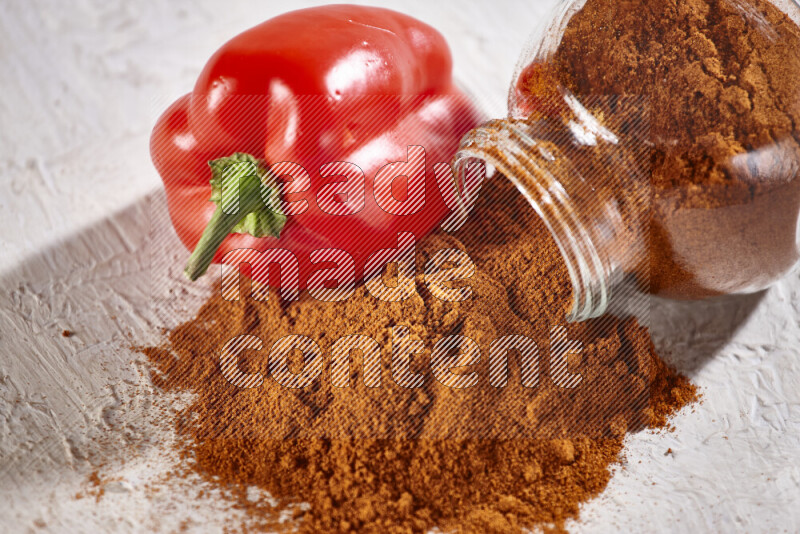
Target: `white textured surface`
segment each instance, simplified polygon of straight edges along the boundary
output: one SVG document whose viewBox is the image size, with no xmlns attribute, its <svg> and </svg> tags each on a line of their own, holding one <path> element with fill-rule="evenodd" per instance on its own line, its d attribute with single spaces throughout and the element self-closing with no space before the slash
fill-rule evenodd
<svg viewBox="0 0 800 534">
<path fill-rule="evenodd" d="M 158 178 L 148 159 L 147 142 L 156 113 L 173 99 L 189 90 L 205 59 L 228 37 L 289 7 L 283 2 L 172 0 L 143 3 L 114 0 L 69 2 L 4 2 L 0 26 L 0 176 L 5 194 L 0 197 L 0 438 L 0 532 L 174 531 L 180 526 L 217 532 L 237 517 L 211 496 L 198 500 L 179 482 L 156 493 L 147 490 L 146 482 L 160 479 L 170 462 L 163 454 L 170 436 L 157 417 L 158 397 L 153 395 L 129 346 L 159 339 L 163 318 L 152 305 L 148 242 L 152 206 L 163 206 Z M 572 525 L 579 532 L 638 531 L 800 532 L 800 276 L 797 271 L 766 293 L 724 302 L 688 305 L 655 302 L 653 313 L 654 334 L 661 352 L 702 386 L 705 401 L 675 418 L 675 433 L 641 433 L 629 439 L 627 455 L 605 494 L 584 506 L 582 522 Z M 399 9 L 433 24 L 446 35 L 454 51 L 457 77 L 497 115 L 503 115 L 506 88 L 524 39 L 550 3 L 500 1 L 474 4 L 409 0 L 373 3 Z M 108 482 L 102 499 L 73 497 L 87 490 L 86 475 L 97 467 Z M 203 288 L 176 287 L 183 318 L 198 304 Z M 76 331 L 69 339 L 59 335 L 64 327 Z"/>
</svg>

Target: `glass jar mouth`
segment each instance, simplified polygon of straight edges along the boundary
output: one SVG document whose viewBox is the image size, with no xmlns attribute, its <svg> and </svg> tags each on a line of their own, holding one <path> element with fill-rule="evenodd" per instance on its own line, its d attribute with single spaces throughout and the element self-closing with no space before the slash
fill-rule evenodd
<svg viewBox="0 0 800 534">
<path fill-rule="evenodd" d="M 455 155 L 453 165 L 458 185 L 462 186 L 468 165 L 475 160 L 481 160 L 511 182 L 541 219 L 553 238 L 565 263 L 572 286 L 572 308 L 566 319 L 570 322 L 580 322 L 603 315 L 608 309 L 611 296 L 610 273 L 601 257 L 589 231 L 585 227 L 568 194 L 559 180 L 539 163 L 536 159 L 552 160 L 553 156 L 525 130 L 524 124 L 508 120 L 492 120 L 469 132 L 462 140 L 459 150 Z"/>
</svg>

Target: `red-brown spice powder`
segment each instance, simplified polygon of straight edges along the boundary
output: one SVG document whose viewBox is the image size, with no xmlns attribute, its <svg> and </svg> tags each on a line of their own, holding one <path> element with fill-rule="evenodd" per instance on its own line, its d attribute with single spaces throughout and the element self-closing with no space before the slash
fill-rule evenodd
<svg viewBox="0 0 800 534">
<path fill-rule="evenodd" d="M 519 361 L 511 364 L 507 388 L 488 387 L 485 381 L 467 393 L 448 388 L 429 378 L 420 389 L 404 389 L 385 378 L 380 388 L 365 388 L 361 358 L 355 353 L 348 388 L 331 388 L 328 354 L 335 339 L 346 334 L 368 335 L 380 343 L 387 364 L 392 325 L 404 325 L 426 348 L 415 369 L 425 372 L 435 340 L 455 332 L 472 338 L 486 355 L 491 340 L 510 334 L 527 335 L 546 349 L 552 327 L 561 324 L 571 304 L 571 286 L 556 245 L 538 218 L 506 179 L 489 181 L 468 224 L 454 236 L 438 233 L 418 244 L 416 294 L 402 302 L 382 302 L 360 287 L 349 300 L 334 304 L 303 297 L 299 302 L 228 300 L 214 294 L 193 319 L 170 332 L 167 346 L 142 349 L 154 367 L 154 384 L 168 391 L 191 391 L 195 396 L 176 422 L 187 468 L 226 490 L 232 501 L 250 513 L 250 528 L 269 530 L 295 528 L 305 532 L 422 532 L 435 527 L 460 532 L 516 532 L 539 525 L 562 530 L 566 519 L 577 517 L 580 503 L 600 493 L 609 481 L 611 465 L 619 459 L 626 433 L 665 426 L 669 415 L 696 398 L 695 387 L 657 358 L 647 330 L 634 319 L 607 318 L 567 326 L 569 338 L 582 341 L 583 351 L 569 358 L 569 369 L 584 376 L 584 384 L 571 390 L 556 386 L 545 371 L 536 388 L 521 388 Z M 267 352 L 246 351 L 238 363 L 244 372 L 261 372 L 266 379 L 260 388 L 239 389 L 224 380 L 219 368 L 219 350 L 231 337 L 245 333 L 258 336 L 268 348 L 279 337 L 296 332 L 317 342 L 326 358 L 324 375 L 305 391 L 279 387 L 268 375 Z M 471 287 L 472 297 L 462 302 L 444 302 L 429 294 L 421 273 L 429 255 L 444 248 L 464 249 L 477 266 L 473 277 L 457 283 Z M 278 508 L 246 498 L 250 485 L 267 491 L 280 502 Z M 303 501 L 311 506 L 286 523 L 277 523 L 278 512 Z M 485 357 L 471 368 L 486 371 Z"/>
</svg>

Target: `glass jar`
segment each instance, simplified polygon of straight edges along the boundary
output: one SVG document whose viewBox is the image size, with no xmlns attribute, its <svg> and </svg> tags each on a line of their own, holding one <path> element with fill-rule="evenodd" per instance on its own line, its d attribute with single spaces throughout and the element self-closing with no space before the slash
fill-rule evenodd
<svg viewBox="0 0 800 534">
<path fill-rule="evenodd" d="M 563 256 L 573 284 L 572 322 L 602 315 L 626 285 L 621 280 L 633 280 L 638 288 L 669 298 L 696 299 L 762 290 L 786 273 L 798 260 L 798 219 L 800 204 L 800 10 L 794 0 L 778 5 L 760 0 L 627 0 L 582 0 L 561 2 L 553 16 L 533 36 L 518 65 L 510 91 L 508 118 L 486 123 L 465 135 L 455 161 L 462 177 L 469 161 L 479 157 L 512 181 L 549 228 Z"/>
</svg>

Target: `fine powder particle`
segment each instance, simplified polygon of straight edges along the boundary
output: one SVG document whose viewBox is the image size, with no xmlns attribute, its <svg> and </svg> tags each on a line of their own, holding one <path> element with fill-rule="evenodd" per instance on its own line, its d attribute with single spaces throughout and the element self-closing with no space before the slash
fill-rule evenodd
<svg viewBox="0 0 800 534">
<path fill-rule="evenodd" d="M 516 532 L 539 525 L 562 529 L 566 520 L 578 516 L 579 504 L 602 491 L 610 479 L 610 466 L 619 459 L 626 433 L 665 426 L 670 415 L 696 398 L 695 387 L 668 367 L 655 355 L 648 331 L 633 318 L 604 318 L 580 324 L 563 324 L 571 303 L 571 285 L 556 245 L 538 218 L 506 179 L 489 180 L 470 220 L 456 235 L 435 234 L 417 244 L 416 292 L 402 302 L 382 302 L 360 286 L 346 302 L 318 302 L 306 296 L 295 302 L 281 302 L 275 294 L 264 302 L 248 298 L 230 302 L 215 293 L 193 319 L 170 332 L 168 346 L 142 349 L 154 367 L 154 384 L 168 391 L 189 391 L 195 395 L 176 422 L 188 468 L 219 486 L 263 529 L 298 528 L 302 531 L 422 532 L 433 528 L 470 532 Z M 318 344 L 325 359 L 323 374 L 304 390 L 281 387 L 269 375 L 268 359 L 273 342 L 289 333 L 306 336 Z M 431 349 L 438 339 L 455 333 L 470 338 L 481 348 L 482 358 L 465 369 L 478 371 L 479 384 L 457 391 L 430 377 Z M 422 275 L 426 259 L 442 248 L 465 250 L 476 266 L 472 278 L 451 283 L 453 287 L 471 287 L 472 296 L 461 302 L 443 302 L 429 292 Z M 536 341 L 540 349 L 538 383 L 523 388 L 520 358 L 509 357 L 507 387 L 489 386 L 486 363 L 490 342 L 505 335 L 523 335 Z M 329 353 L 336 339 L 348 335 L 366 335 L 379 342 L 384 367 L 380 387 L 366 388 L 363 355 L 354 350 L 347 387 L 332 387 Z M 392 381 L 388 366 L 393 326 L 404 326 L 425 349 L 411 366 L 426 376 L 420 388 L 402 388 Z M 257 388 L 241 389 L 224 380 L 220 368 L 220 349 L 228 340 L 244 333 L 260 338 L 265 348 L 241 353 L 238 366 L 245 373 L 261 373 L 265 381 Z M 547 358 L 552 330 L 563 325 L 570 340 L 580 340 L 583 348 L 565 355 L 565 368 L 583 378 L 577 387 L 558 386 L 554 363 Z M 248 486 L 268 491 L 280 504 L 276 507 L 248 497 Z M 288 507 L 296 512 L 289 523 L 277 524 L 276 517 Z M 301 357 L 290 360 L 289 367 L 299 373 L 304 363 Z M 304 512 L 290 505 L 309 503 Z M 393 276 L 391 264 L 384 278 Z"/>
<path fill-rule="evenodd" d="M 551 62 L 561 83 L 580 97 L 607 95 L 640 95 L 648 98 L 653 202 L 650 286 L 654 293 L 683 298 L 699 298 L 732 292 L 744 287 L 759 289 L 796 262 L 796 228 L 800 196 L 800 26 L 765 0 L 588 0 L 569 21 Z M 534 76 L 527 89 L 535 93 L 542 92 L 544 83 Z"/>
</svg>

